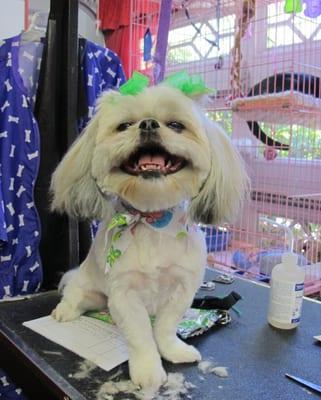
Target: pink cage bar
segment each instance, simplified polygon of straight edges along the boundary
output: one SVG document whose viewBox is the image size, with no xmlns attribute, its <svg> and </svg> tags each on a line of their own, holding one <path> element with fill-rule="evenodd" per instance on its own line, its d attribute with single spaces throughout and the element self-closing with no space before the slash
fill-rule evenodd
<svg viewBox="0 0 321 400">
<path fill-rule="evenodd" d="M 167 53 L 166 74 L 182 70 L 202 75 L 208 87 L 215 89 L 215 93 L 209 97 L 206 107 L 209 117 L 223 125 L 242 155 L 251 181 L 251 192 L 238 219 L 233 225 L 204 227 L 208 248 L 208 264 L 214 268 L 227 272 L 240 274 L 250 279 L 269 281 L 271 270 L 280 260 L 282 253 L 289 250 L 290 246 L 288 231 L 293 237 L 293 248 L 299 257 L 299 262 L 306 271 L 305 294 L 318 297 L 321 293 L 321 58 L 321 15 L 310 16 L 306 0 L 300 12 L 285 12 L 286 1 L 270 0 L 173 0 Z M 153 21 L 154 38 L 156 34 L 159 2 L 133 0 L 132 35 L 140 38 L 147 21 Z M 144 65 L 140 48 L 132 48 L 133 65 L 140 65 L 140 70 L 149 73 L 153 67 L 152 62 Z M 137 12 L 144 2 L 144 19 Z"/>
</svg>

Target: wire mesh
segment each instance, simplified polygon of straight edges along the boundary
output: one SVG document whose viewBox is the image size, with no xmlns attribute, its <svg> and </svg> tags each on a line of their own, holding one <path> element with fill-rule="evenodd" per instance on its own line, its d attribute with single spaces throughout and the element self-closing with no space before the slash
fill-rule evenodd
<svg viewBox="0 0 321 400">
<path fill-rule="evenodd" d="M 289 241 L 285 232 L 290 229 L 293 235 L 294 250 L 299 256 L 299 262 L 306 271 L 306 295 L 319 295 L 321 288 L 321 87 L 321 16 L 309 17 L 305 8 L 300 12 L 285 12 L 285 1 L 271 0 L 206 0 L 173 0 L 171 24 L 169 33 L 166 69 L 167 74 L 180 70 L 200 74 L 208 87 L 215 89 L 215 93 L 209 97 L 206 108 L 209 117 L 223 125 L 242 155 L 251 181 L 251 194 L 235 224 L 217 227 L 203 227 L 206 234 L 209 264 L 226 271 L 238 273 L 250 278 L 268 281 L 272 267 L 280 261 L 283 252 L 289 250 Z M 147 26 L 153 26 L 154 38 L 157 31 L 157 14 L 159 10 L 159 2 L 133 0 L 132 27 L 134 42 L 138 43 Z M 142 48 L 132 47 L 133 64 L 150 73 L 154 63 L 142 64 Z M 141 11 L 142 4 L 149 9 Z"/>
</svg>

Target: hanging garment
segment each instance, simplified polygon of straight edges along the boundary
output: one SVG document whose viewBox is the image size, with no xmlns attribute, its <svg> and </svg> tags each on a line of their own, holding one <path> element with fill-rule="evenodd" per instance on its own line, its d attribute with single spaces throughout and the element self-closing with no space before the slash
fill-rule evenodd
<svg viewBox="0 0 321 400">
<path fill-rule="evenodd" d="M 2 182 L 1 173 L 0 176 L 0 249 L 7 241 L 7 237 L 6 226 L 4 208 L 4 202 L 2 196 L 2 189 L 1 191 L 2 186 Z"/>
<path fill-rule="evenodd" d="M 88 112 L 87 117 L 82 120 L 80 124 L 80 128 L 83 129 L 87 124 L 93 115 L 96 101 L 102 92 L 110 89 L 117 90 L 126 80 L 122 64 L 118 56 L 112 51 L 90 41 L 83 41 L 84 49 L 84 54 L 81 67 L 83 74 L 86 89 L 86 93 L 88 108 Z"/>
<path fill-rule="evenodd" d="M 32 98 L 34 91 L 34 79 L 38 64 L 37 58 L 39 43 L 31 43 L 22 53 L 19 66 L 19 53 L 20 41 L 19 36 L 3 41 L 0 51 L 0 175 L 2 206 L 1 236 L 0 259 L 0 297 L 34 293 L 39 289 L 42 279 L 42 269 L 38 249 L 40 237 L 40 226 L 34 204 L 33 193 L 35 179 L 37 175 L 39 163 L 39 134 L 37 124 L 33 116 L 32 107 Z"/>
<path fill-rule="evenodd" d="M 33 110 L 41 60 L 42 46 L 38 43 L 22 43 L 19 36 L 0 41 L 0 201 L 0 298 L 33 293 L 39 290 L 43 277 L 43 271 L 38 250 L 40 241 L 41 229 L 38 213 L 34 205 L 34 187 L 38 172 L 40 153 L 40 145 L 38 125 L 34 117 Z M 88 106 L 86 115 L 79 123 L 80 130 L 84 127 L 93 114 L 96 100 L 101 92 L 109 88 L 117 89 L 125 80 L 120 60 L 113 52 L 89 41 L 83 41 L 82 62 L 80 66 L 81 76 Z M 49 146 L 43 153 L 47 158 L 51 150 Z M 65 270 L 70 266 L 64 265 Z"/>
</svg>

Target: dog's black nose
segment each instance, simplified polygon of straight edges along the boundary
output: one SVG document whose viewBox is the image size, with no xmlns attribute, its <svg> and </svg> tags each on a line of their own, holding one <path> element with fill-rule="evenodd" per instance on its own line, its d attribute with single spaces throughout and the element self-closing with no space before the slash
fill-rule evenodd
<svg viewBox="0 0 321 400">
<path fill-rule="evenodd" d="M 140 129 L 143 131 L 152 131 L 160 127 L 159 123 L 156 120 L 152 119 L 145 119 L 144 121 L 143 119 L 139 125 L 139 129 Z"/>
</svg>

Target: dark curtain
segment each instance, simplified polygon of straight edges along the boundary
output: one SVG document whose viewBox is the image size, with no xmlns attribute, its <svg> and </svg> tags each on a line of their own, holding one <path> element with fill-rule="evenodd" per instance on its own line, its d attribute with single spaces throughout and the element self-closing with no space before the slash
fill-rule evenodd
<svg viewBox="0 0 321 400">
<path fill-rule="evenodd" d="M 62 272 L 77 265 L 79 261 L 78 223 L 65 217 L 50 212 L 50 203 L 49 190 L 51 175 L 60 160 L 73 140 L 78 134 L 77 120 L 78 98 L 78 39 L 77 35 L 78 27 L 78 0 L 51 0 L 46 38 L 41 67 L 35 109 L 35 114 L 40 131 L 41 146 L 40 151 L 40 166 L 35 188 L 35 202 L 41 222 L 41 235 L 40 252 L 44 273 L 43 289 L 49 289 L 54 288 L 59 280 Z"/>
</svg>

